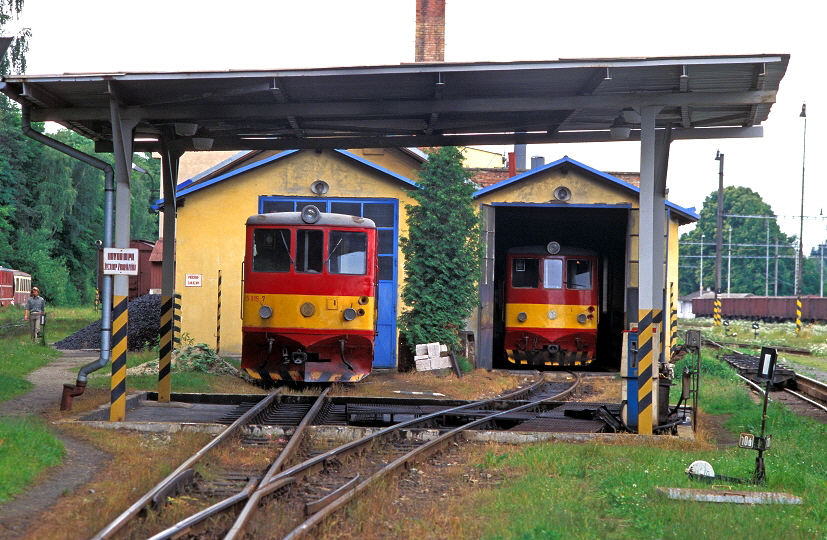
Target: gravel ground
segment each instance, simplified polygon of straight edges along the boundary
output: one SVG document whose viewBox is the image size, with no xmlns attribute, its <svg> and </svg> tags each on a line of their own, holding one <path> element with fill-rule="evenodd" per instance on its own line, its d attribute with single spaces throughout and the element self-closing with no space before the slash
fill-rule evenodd
<svg viewBox="0 0 827 540">
<path fill-rule="evenodd" d="M 27 530 L 37 518 L 38 513 L 50 508 L 63 493 L 72 492 L 91 480 L 97 472 L 111 457 L 107 454 L 69 436 L 56 429 L 53 434 L 63 442 L 66 449 L 66 455 L 62 464 L 50 469 L 31 487 L 12 501 L 0 504 L 0 540 L 24 538 Z M 0 402 L 0 416 L 20 416 L 43 413 L 49 410 L 58 408 L 64 383 L 71 383 L 75 381 L 78 368 L 94 360 L 97 356 L 89 357 L 89 351 L 65 351 L 62 357 L 31 373 L 27 379 L 35 385 L 30 392 L 15 399 Z"/>
</svg>

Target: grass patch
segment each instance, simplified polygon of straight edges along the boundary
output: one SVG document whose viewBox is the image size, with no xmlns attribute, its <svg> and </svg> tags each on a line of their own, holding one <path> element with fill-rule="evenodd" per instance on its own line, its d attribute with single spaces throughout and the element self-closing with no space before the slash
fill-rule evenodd
<svg viewBox="0 0 827 540">
<path fill-rule="evenodd" d="M 18 396 L 31 389 L 31 384 L 24 378 L 27 374 L 47 364 L 61 354 L 51 348 L 31 343 L 28 323 L 22 320 L 23 310 L 17 306 L 8 306 L 0 310 L 0 338 L 0 400 L 7 400 Z M 98 316 L 92 308 L 53 308 L 48 311 L 46 336 L 50 342 L 59 340 L 91 323 Z"/>
<path fill-rule="evenodd" d="M 643 440 L 637 437 L 621 437 L 612 442 L 596 441 L 580 444 L 554 442 L 515 446 L 494 443 L 464 446 L 455 455 L 442 457 L 443 464 L 424 466 L 424 476 L 454 477 L 448 487 L 421 485 L 418 494 L 432 490 L 424 503 L 405 491 L 379 492 L 374 499 L 359 501 L 320 531 L 319 538 L 390 536 L 401 539 L 438 538 L 533 539 L 656 538 L 672 539 L 749 537 L 798 539 L 824 537 L 827 532 L 827 427 L 810 419 L 794 415 L 777 402 L 770 405 L 766 432 L 773 435 L 772 447 L 764 454 L 768 479 L 764 486 L 738 485 L 716 487 L 723 488 L 784 492 L 803 497 L 803 505 L 736 505 L 669 500 L 656 494 L 655 487 L 707 488 L 711 486 L 690 481 L 684 471 L 692 461 L 700 459 L 710 462 L 718 474 L 749 479 L 753 473 L 757 452 L 714 444 L 719 436 L 742 432 L 760 433 L 761 405 L 755 402 L 729 366 L 705 351 L 701 360 L 700 429 L 694 441 L 666 436 Z"/>
<path fill-rule="evenodd" d="M 0 419 L 0 501 L 8 500 L 36 479 L 43 470 L 60 462 L 65 451 L 62 443 L 52 435 L 51 431 L 42 419 L 32 416 L 22 417 L 7 417 Z M 0 400 L 8 400 L 23 394 L 33 386 L 25 377 L 33 371 L 47 364 L 61 354 L 51 348 L 31 343 L 28 322 L 22 320 L 23 310 L 15 305 L 0 309 L 0 378 Z M 88 325 L 95 317 L 93 309 L 73 308 L 54 308 L 49 310 L 47 337 L 50 341 L 58 340 Z"/>
<path fill-rule="evenodd" d="M 35 479 L 44 468 L 60 463 L 65 452 L 63 444 L 52 435 L 42 419 L 34 417 L 20 417 L 18 418 L 6 418 L 0 421 L 0 502 L 8 501 Z"/>
</svg>

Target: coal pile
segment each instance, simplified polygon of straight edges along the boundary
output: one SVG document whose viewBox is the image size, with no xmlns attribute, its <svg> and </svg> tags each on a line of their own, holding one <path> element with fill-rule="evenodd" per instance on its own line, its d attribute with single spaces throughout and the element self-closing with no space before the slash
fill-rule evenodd
<svg viewBox="0 0 827 540">
<path fill-rule="evenodd" d="M 160 295 L 144 295 L 128 303 L 128 327 L 127 346 L 128 350 L 135 351 L 141 350 L 158 342 L 160 337 L 160 331 L 161 299 Z M 101 345 L 101 322 L 99 320 L 54 344 L 55 348 L 61 350 L 100 349 Z"/>
</svg>

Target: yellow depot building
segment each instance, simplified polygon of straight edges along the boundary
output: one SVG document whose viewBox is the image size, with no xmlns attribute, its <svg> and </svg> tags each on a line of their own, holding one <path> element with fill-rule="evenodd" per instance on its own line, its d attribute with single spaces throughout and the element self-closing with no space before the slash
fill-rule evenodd
<svg viewBox="0 0 827 540">
<path fill-rule="evenodd" d="M 399 284 L 403 278 L 399 257 L 398 238 L 406 233 L 405 205 L 413 202 L 407 193 L 416 186 L 413 179 L 426 156 L 417 150 L 395 149 L 363 149 L 354 151 L 334 150 L 287 151 L 279 153 L 256 152 L 242 153 L 220 164 L 193 180 L 179 184 L 177 191 L 176 293 L 180 294 L 182 338 L 214 346 L 220 341 L 221 354 L 239 354 L 241 349 L 241 325 L 242 263 L 244 255 L 245 223 L 248 217 L 260 213 L 301 210 L 305 205 L 313 204 L 323 211 L 368 217 L 377 224 L 379 243 L 379 296 L 387 300 L 379 304 L 375 368 L 396 368 L 397 333 L 396 320 L 399 309 Z"/>
<path fill-rule="evenodd" d="M 181 332 L 192 341 L 215 346 L 218 340 L 220 294 L 220 353 L 239 354 L 241 349 L 241 286 L 246 218 L 257 213 L 300 210 L 309 203 L 318 206 L 322 211 L 358 215 L 374 219 L 379 230 L 379 317 L 374 368 L 396 368 L 398 364 L 398 341 L 396 319 L 402 308 L 399 296 L 405 273 L 398 240 L 407 233 L 405 205 L 415 203 L 409 195 L 426 155 L 415 149 L 365 149 L 357 150 L 312 150 L 273 152 L 242 152 L 178 185 L 176 292 L 181 295 Z M 601 257 L 601 307 L 598 348 L 606 363 L 618 367 L 621 355 L 621 332 L 637 321 L 638 187 L 566 157 L 480 189 L 474 194 L 483 218 L 485 250 L 480 291 L 480 309 L 469 318 L 467 330 L 475 335 L 477 368 L 504 367 L 503 346 L 497 342 L 498 328 L 503 325 L 499 284 L 504 276 L 505 253 L 512 247 L 544 245 L 551 241 L 597 250 Z M 664 209 L 666 230 L 666 281 L 670 290 L 664 291 L 667 309 L 663 326 L 669 338 L 669 313 L 677 309 L 677 294 L 672 298 L 671 284 L 677 287 L 678 227 L 698 220 L 693 209 L 685 209 L 668 201 Z"/>
</svg>

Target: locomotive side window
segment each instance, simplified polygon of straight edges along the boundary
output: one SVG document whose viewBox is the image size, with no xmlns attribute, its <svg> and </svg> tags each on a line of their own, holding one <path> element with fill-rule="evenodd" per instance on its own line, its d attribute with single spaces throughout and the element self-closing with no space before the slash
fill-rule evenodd
<svg viewBox="0 0 827 540">
<path fill-rule="evenodd" d="M 512 277 L 512 287 L 517 288 L 537 288 L 539 284 L 539 259 L 533 258 L 521 259 L 513 258 Z"/>
<path fill-rule="evenodd" d="M 544 259 L 544 276 L 543 278 L 544 288 L 549 289 L 562 289 L 563 277 L 563 263 L 562 259 Z"/>
<path fill-rule="evenodd" d="M 289 272 L 291 260 L 290 256 L 291 234 L 288 229 L 255 229 L 253 233 L 252 260 L 252 270 L 256 272 Z"/>
<path fill-rule="evenodd" d="M 592 289 L 592 266 L 591 261 L 587 260 L 569 259 L 567 267 L 567 280 L 566 284 L 569 289 Z"/>
<path fill-rule="evenodd" d="M 320 230 L 298 230 L 297 235 L 296 258 L 296 268 L 297 272 L 313 273 L 321 273 L 324 264 L 323 249 L 323 244 L 324 232 Z"/>
<path fill-rule="evenodd" d="M 349 232 L 332 230 L 328 239 L 329 250 L 329 272 L 333 274 L 365 275 L 367 266 L 367 234 L 362 232 Z"/>
</svg>

